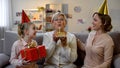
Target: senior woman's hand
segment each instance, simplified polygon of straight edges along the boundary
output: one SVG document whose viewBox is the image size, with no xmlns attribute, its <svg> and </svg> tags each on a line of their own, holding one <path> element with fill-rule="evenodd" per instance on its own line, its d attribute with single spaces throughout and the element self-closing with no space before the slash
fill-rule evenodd
<svg viewBox="0 0 120 68">
<path fill-rule="evenodd" d="M 57 36 L 54 32 L 53 36 L 53 40 L 57 43 L 58 39 L 59 41 L 59 37 L 57 37 Z"/>
<path fill-rule="evenodd" d="M 64 37 L 60 37 L 60 38 L 62 45 L 62 46 L 66 46 L 67 44 L 67 37 L 65 35 Z"/>
</svg>

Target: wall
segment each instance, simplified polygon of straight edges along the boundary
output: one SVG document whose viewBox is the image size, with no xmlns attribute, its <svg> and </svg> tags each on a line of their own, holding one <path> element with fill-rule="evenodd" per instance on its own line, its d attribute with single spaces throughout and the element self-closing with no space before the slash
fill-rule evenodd
<svg viewBox="0 0 120 68">
<path fill-rule="evenodd" d="M 96 11 L 97 11 L 99 7 L 103 2 L 103 0 L 74 0 L 76 1 L 72 0 L 12 0 L 12 6 L 13 10 L 12 8 L 13 14 L 12 12 L 13 16 L 13 22 L 18 19 L 15 15 L 16 12 L 20 12 L 23 9 L 33 9 L 39 7 L 37 6 L 41 6 L 45 7 L 45 4 L 52 3 L 61 3 L 68 4 L 69 8 L 68 9 L 68 13 L 71 14 L 72 14 L 72 18 L 70 19 L 68 19 L 68 31 L 71 32 L 79 32 L 84 31 L 82 32 L 86 31 L 87 27 L 91 25 L 92 19 L 92 14 Z M 120 0 L 108 0 L 108 3 L 109 13 L 112 19 L 112 23 L 114 28 L 113 29 L 114 31 L 118 31 L 120 28 L 119 29 L 120 23 L 119 25 L 120 17 L 120 6 L 119 8 L 120 4 L 119 5 L 120 1 Z M 76 6 L 80 6 L 81 10 L 79 13 L 77 13 L 74 11 L 74 7 Z M 78 20 L 79 19 L 83 19 L 84 23 L 85 24 L 78 23 L 77 19 Z"/>
</svg>

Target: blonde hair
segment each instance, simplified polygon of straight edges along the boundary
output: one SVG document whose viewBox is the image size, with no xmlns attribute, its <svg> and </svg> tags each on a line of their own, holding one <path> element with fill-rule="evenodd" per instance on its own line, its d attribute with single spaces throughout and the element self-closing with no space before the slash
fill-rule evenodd
<svg viewBox="0 0 120 68">
<path fill-rule="evenodd" d="M 18 24 L 18 34 L 20 38 L 24 38 L 24 34 L 25 36 L 24 31 L 24 30 L 28 30 L 30 26 L 30 25 L 34 24 L 30 22 L 28 23 L 24 23 Z"/>
</svg>

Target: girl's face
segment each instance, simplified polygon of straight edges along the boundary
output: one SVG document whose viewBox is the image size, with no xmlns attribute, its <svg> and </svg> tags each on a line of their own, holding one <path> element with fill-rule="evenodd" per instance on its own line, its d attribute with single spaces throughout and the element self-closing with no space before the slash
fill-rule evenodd
<svg viewBox="0 0 120 68">
<path fill-rule="evenodd" d="M 102 29 L 101 25 L 102 27 L 102 23 L 101 20 L 97 14 L 96 13 L 93 17 L 93 20 L 92 25 L 93 23 L 92 29 L 96 31 L 101 30 Z"/>
<path fill-rule="evenodd" d="M 36 37 L 36 31 L 37 33 L 35 25 L 33 24 L 31 25 L 30 26 L 28 32 L 29 37 L 34 38 Z"/>
<path fill-rule="evenodd" d="M 57 18 L 54 19 L 52 23 L 56 31 L 57 30 L 58 30 L 60 27 L 63 31 L 66 25 L 66 22 L 64 17 L 62 15 L 58 15 Z"/>
</svg>

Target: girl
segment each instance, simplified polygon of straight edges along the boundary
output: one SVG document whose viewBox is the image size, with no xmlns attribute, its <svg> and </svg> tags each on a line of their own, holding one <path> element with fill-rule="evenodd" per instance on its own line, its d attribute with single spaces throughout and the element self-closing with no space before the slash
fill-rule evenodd
<svg viewBox="0 0 120 68">
<path fill-rule="evenodd" d="M 29 44 L 34 43 L 36 46 L 37 44 L 38 43 L 34 40 L 33 39 L 36 35 L 35 25 L 33 23 L 29 22 L 30 23 L 23 23 L 18 25 L 18 34 L 20 38 L 19 40 L 15 41 L 12 47 L 11 54 L 10 63 L 14 65 L 15 67 L 20 68 L 37 68 L 38 67 L 36 63 L 34 62 L 30 62 L 28 61 L 30 60 L 26 61 L 23 59 L 21 57 L 20 53 L 21 49 L 27 48 Z"/>
</svg>

